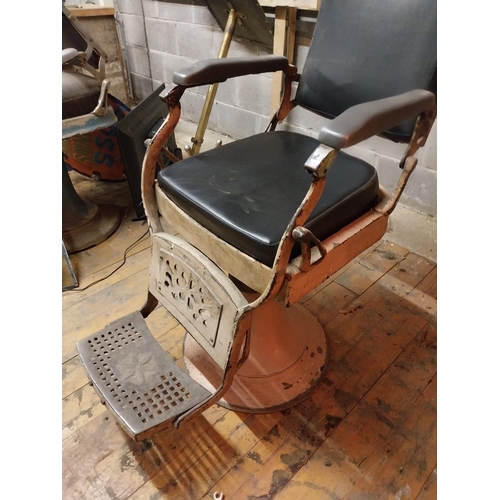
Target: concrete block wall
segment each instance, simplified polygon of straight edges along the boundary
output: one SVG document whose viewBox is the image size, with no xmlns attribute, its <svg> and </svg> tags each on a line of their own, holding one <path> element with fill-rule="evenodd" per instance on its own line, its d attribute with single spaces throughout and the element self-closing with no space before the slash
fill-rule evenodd
<svg viewBox="0 0 500 500">
<path fill-rule="evenodd" d="M 162 83 L 171 84 L 174 71 L 202 59 L 217 57 L 224 34 L 203 2 L 196 0 L 171 1 L 149 0 L 114 0 L 116 20 L 120 25 L 127 67 L 134 96 L 139 101 L 146 97 Z M 208 126 L 211 130 L 237 138 L 241 138 L 263 131 L 268 124 L 270 115 L 271 73 L 241 77 L 225 82 L 219 85 Z M 432 216 L 437 215 L 436 188 L 437 184 L 436 151 L 437 133 L 435 124 L 425 148 L 418 153 L 419 163 L 409 182 L 401 200 L 407 207 Z M 396 184 L 400 173 L 398 163 L 406 147 L 381 138 L 372 138 L 350 149 L 350 153 L 368 161 L 376 167 L 382 184 L 390 191 Z M 280 128 L 316 136 L 326 120 L 307 111 L 295 108 Z M 187 90 L 182 99 L 182 118 L 198 123 L 208 87 L 200 87 Z M 262 45 L 234 38 L 227 57 L 238 57 L 267 55 L 272 52 Z M 307 41 L 298 36 L 294 63 L 301 72 L 308 50 Z M 314 14 L 307 14 L 301 19 L 299 10 L 298 29 L 302 26 L 304 33 L 310 33 L 314 24 Z"/>
</svg>

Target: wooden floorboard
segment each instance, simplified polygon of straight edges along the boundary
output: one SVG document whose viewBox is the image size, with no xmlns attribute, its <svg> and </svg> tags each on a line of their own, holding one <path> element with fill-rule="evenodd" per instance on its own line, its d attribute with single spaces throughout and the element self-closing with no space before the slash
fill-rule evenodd
<svg viewBox="0 0 500 500">
<path fill-rule="evenodd" d="M 147 236 L 131 251 L 122 267 L 124 250 L 144 235 L 147 226 L 136 218 L 126 184 L 97 183 L 72 172 L 77 190 L 102 203 L 113 203 L 121 207 L 123 219 L 118 231 L 102 244 L 71 256 L 82 290 L 62 293 L 62 490 L 64 499 L 112 500 L 210 499 L 217 490 L 230 499 L 430 500 L 437 498 L 436 401 L 437 368 L 436 361 L 437 269 L 434 263 L 386 240 L 377 243 L 300 301 L 316 316 L 325 329 L 331 349 L 330 361 L 323 381 L 307 399 L 289 410 L 259 415 L 234 412 L 215 405 L 199 417 L 177 429 L 168 429 L 141 443 L 133 442 L 118 426 L 91 387 L 76 352 L 75 342 L 99 329 L 107 323 L 140 308 L 146 299 L 150 242 Z M 182 367 L 183 328 L 162 308 L 157 308 L 145 321 L 164 350 Z"/>
</svg>

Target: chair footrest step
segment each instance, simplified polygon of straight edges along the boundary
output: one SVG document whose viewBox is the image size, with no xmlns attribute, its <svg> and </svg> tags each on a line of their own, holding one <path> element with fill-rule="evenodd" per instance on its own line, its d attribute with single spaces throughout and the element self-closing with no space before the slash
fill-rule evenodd
<svg viewBox="0 0 500 500">
<path fill-rule="evenodd" d="M 135 440 L 142 440 L 169 426 L 175 419 L 208 397 L 210 393 L 181 370 L 163 350 L 151 333 L 141 314 L 137 311 L 114 321 L 101 330 L 77 342 L 77 350 L 91 382 L 104 403 L 113 413 L 127 433 Z"/>
</svg>

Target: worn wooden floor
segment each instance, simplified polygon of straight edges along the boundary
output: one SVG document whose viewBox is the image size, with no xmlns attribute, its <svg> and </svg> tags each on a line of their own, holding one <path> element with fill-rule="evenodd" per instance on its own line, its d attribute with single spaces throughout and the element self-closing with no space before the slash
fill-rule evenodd
<svg viewBox="0 0 500 500">
<path fill-rule="evenodd" d="M 437 497 L 436 406 L 436 265 L 388 241 L 381 241 L 331 278 L 328 282 L 302 300 L 305 306 L 319 318 L 327 333 L 331 348 L 331 359 L 325 379 L 308 399 L 288 411 L 259 415 L 237 413 L 215 406 L 179 430 L 168 430 L 143 443 L 135 443 L 122 432 L 89 385 L 76 353 L 75 342 L 99 329 L 111 321 L 140 308 L 146 298 L 150 240 L 147 236 L 131 251 L 126 264 L 113 275 L 82 292 L 72 291 L 62 293 L 63 346 L 62 353 L 62 387 L 63 409 L 62 448 L 63 460 L 62 481 L 63 499 L 125 499 L 138 500 L 169 499 L 210 499 L 216 491 L 223 492 L 226 500 L 261 499 L 429 500 Z M 146 224 L 132 221 L 135 216 L 126 184 L 99 184 L 72 173 L 78 191 L 93 199 L 121 205 L 124 218 L 118 231 L 103 244 L 71 256 L 81 288 L 107 275 L 121 262 L 124 250 L 146 232 Z M 184 330 L 160 307 L 145 320 L 160 344 L 182 365 L 181 346 Z"/>
</svg>

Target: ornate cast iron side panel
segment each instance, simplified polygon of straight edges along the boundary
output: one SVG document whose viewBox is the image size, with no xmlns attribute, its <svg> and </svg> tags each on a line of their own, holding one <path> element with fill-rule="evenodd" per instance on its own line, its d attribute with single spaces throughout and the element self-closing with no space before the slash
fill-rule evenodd
<svg viewBox="0 0 500 500">
<path fill-rule="evenodd" d="M 228 276 L 201 252 L 184 240 L 168 233 L 161 232 L 153 234 L 149 282 L 149 291 L 182 325 L 221 369 L 225 370 L 231 350 L 235 334 L 238 330 L 238 325 L 242 311 L 249 303 Z"/>
<path fill-rule="evenodd" d="M 215 346 L 223 306 L 217 298 L 197 272 L 171 252 L 161 248 L 159 257 L 160 261 L 157 285 L 158 291 L 182 313 L 211 346 Z"/>
</svg>

